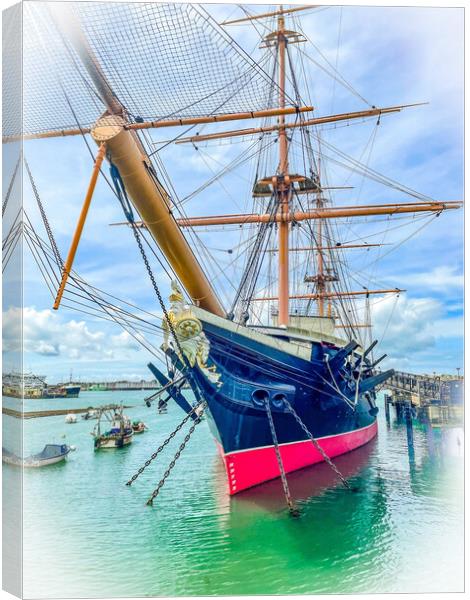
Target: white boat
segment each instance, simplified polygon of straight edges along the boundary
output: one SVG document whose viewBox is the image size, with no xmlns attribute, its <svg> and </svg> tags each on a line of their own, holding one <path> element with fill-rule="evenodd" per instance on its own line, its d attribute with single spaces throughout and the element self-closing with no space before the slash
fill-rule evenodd
<svg viewBox="0 0 470 600">
<path fill-rule="evenodd" d="M 133 436 L 134 432 L 132 430 L 124 433 L 106 433 L 99 436 L 95 438 L 95 449 L 114 449 L 123 447 L 130 444 L 133 440 Z"/>
<path fill-rule="evenodd" d="M 47 444 L 41 452 L 22 459 L 18 456 L 4 448 L 2 450 L 2 459 L 5 463 L 28 468 L 34 468 L 46 466 L 64 461 L 72 449 L 72 448 L 65 444 Z"/>
<path fill-rule="evenodd" d="M 98 419 L 99 415 L 99 413 L 98 411 L 94 409 L 91 409 L 86 412 L 87 413 L 82 414 L 82 419 L 87 420 L 91 420 Z"/>
<path fill-rule="evenodd" d="M 70 413 L 66 415 L 65 419 L 65 423 L 70 424 L 77 423 L 77 418 L 76 414 L 72 413 Z"/>
</svg>

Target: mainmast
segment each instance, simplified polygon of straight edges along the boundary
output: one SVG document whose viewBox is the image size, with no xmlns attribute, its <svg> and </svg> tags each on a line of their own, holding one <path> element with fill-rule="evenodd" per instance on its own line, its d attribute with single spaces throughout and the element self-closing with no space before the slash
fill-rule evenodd
<svg viewBox="0 0 470 600">
<path fill-rule="evenodd" d="M 289 320 L 289 222 L 283 218 L 289 214 L 290 196 L 290 183 L 288 175 L 288 143 L 284 115 L 279 115 L 279 163 L 277 183 L 276 187 L 279 200 L 279 211 L 281 218 L 279 225 L 279 286 L 278 325 L 287 327 Z M 278 28 L 277 32 L 279 69 L 279 100 L 280 108 L 285 108 L 285 85 L 286 81 L 285 66 L 285 60 L 287 39 L 285 35 L 285 20 L 282 13 L 278 18 Z"/>
</svg>

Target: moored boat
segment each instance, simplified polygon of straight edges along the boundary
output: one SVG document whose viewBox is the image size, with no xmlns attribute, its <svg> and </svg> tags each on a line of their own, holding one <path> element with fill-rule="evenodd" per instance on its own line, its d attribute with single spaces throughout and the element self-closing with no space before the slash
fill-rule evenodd
<svg viewBox="0 0 470 600">
<path fill-rule="evenodd" d="M 147 428 L 148 430 L 148 428 L 144 422 L 139 420 L 136 420 L 132 422 L 132 427 L 133 431 L 135 434 L 139 434 L 144 433 Z"/>
<path fill-rule="evenodd" d="M 115 449 L 124 447 L 132 443 L 134 433 L 131 422 L 128 416 L 124 415 L 122 406 L 111 405 L 99 408 L 99 414 L 98 421 L 92 433 L 94 440 L 94 446 L 95 450 L 102 449 Z M 102 432 L 102 421 L 109 423 L 109 428 Z"/>
<path fill-rule="evenodd" d="M 98 411 L 95 409 L 89 409 L 87 412 L 82 414 L 81 417 L 82 419 L 87 420 L 93 420 L 98 419 L 99 415 L 99 411 Z"/>
<path fill-rule="evenodd" d="M 41 452 L 22 459 L 13 453 L 2 447 L 2 460 L 6 463 L 28 468 L 36 468 L 51 465 L 65 460 L 67 456 L 73 448 L 65 444 L 46 444 L 44 448 Z"/>
</svg>

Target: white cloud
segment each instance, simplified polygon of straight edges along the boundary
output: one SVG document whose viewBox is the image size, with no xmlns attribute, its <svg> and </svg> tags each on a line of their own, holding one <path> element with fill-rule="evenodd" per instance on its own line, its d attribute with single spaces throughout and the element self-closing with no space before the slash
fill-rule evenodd
<svg viewBox="0 0 470 600">
<path fill-rule="evenodd" d="M 126 330 L 116 335 L 109 335 L 105 332 L 100 330 L 92 330 L 85 321 L 70 320 L 66 321 L 58 314 L 49 309 L 37 310 L 33 307 L 25 307 L 23 311 L 23 328 L 24 352 L 45 357 L 52 356 L 80 360 L 122 360 L 140 350 L 139 345 Z M 3 333 L 4 343 L 3 348 L 5 352 L 20 351 L 19 343 L 21 334 L 21 308 L 11 308 L 3 313 Z"/>
<path fill-rule="evenodd" d="M 418 360 L 420 354 L 440 345 L 446 339 L 463 337 L 463 323 L 462 318 L 454 317 L 446 317 L 445 305 L 433 297 L 419 298 L 408 298 L 405 294 L 398 297 L 390 297 L 372 306 L 372 320 L 374 324 L 374 337 L 381 340 L 381 350 L 388 353 L 387 366 L 399 366 L 403 368 L 411 362 Z"/>
<path fill-rule="evenodd" d="M 410 286 L 411 289 L 419 290 L 423 293 L 438 292 L 442 295 L 446 296 L 450 294 L 455 295 L 456 292 L 463 290 L 464 280 L 463 274 L 460 267 L 448 265 L 440 265 L 427 272 L 400 273 L 386 278 L 389 281 L 394 282 L 399 281 L 401 286 Z"/>
</svg>

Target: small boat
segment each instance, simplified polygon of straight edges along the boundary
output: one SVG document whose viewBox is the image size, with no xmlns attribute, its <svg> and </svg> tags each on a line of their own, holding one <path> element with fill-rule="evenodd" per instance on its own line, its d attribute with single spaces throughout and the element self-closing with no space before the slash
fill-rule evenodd
<svg viewBox="0 0 470 600">
<path fill-rule="evenodd" d="M 137 434 L 143 433 L 148 428 L 144 422 L 142 421 L 136 420 L 132 422 L 132 428 L 134 433 Z"/>
<path fill-rule="evenodd" d="M 94 409 L 89 409 L 86 413 L 82 414 L 82 419 L 87 420 L 91 420 L 98 419 L 99 415 L 98 411 Z"/>
<path fill-rule="evenodd" d="M 94 444 L 95 450 L 102 449 L 109 449 L 120 448 L 130 444 L 133 440 L 133 432 L 132 428 L 123 432 L 116 430 L 111 430 L 102 434 L 95 436 Z"/>
<path fill-rule="evenodd" d="M 41 452 L 22 459 L 18 456 L 2 447 L 2 460 L 6 463 L 29 468 L 36 468 L 51 465 L 65 460 L 65 459 L 72 449 L 72 448 L 65 444 L 46 444 L 44 448 Z"/>
<path fill-rule="evenodd" d="M 73 413 L 70 413 L 66 415 L 65 419 L 65 423 L 70 424 L 78 423 L 77 422 L 77 415 Z"/>
<path fill-rule="evenodd" d="M 108 449 L 121 448 L 132 443 L 134 431 L 129 417 L 123 414 L 123 405 L 110 405 L 99 408 L 98 421 L 92 433 L 94 440 L 94 446 L 95 450 L 102 449 Z M 110 422 L 110 429 L 102 433 L 101 428 L 102 420 Z"/>
</svg>

